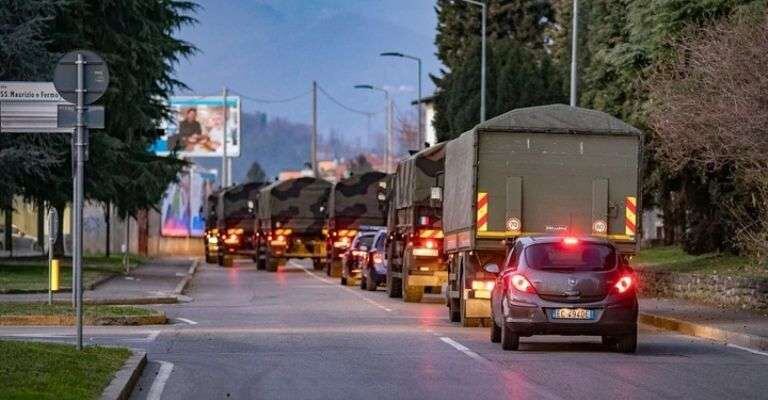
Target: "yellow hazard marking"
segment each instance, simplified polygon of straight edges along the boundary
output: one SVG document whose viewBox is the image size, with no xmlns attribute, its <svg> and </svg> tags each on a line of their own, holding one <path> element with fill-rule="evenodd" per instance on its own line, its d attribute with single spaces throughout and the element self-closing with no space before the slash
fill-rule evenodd
<svg viewBox="0 0 768 400">
<path fill-rule="evenodd" d="M 636 207 L 636 197 L 628 196 L 625 200 L 625 234 L 628 236 L 632 236 L 636 235 L 637 220 Z"/>
<path fill-rule="evenodd" d="M 477 231 L 488 231 L 488 194 L 484 192 L 478 192 L 477 197 Z"/>
</svg>

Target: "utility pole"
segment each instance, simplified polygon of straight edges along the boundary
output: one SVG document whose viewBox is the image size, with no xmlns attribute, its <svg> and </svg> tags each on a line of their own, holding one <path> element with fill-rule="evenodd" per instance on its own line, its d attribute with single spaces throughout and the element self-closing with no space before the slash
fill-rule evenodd
<svg viewBox="0 0 768 400">
<path fill-rule="evenodd" d="M 223 188 L 229 185 L 228 169 L 229 166 L 227 158 L 228 151 L 227 150 L 227 122 L 228 114 L 227 99 L 228 91 L 226 85 L 223 89 L 223 97 L 224 117 L 223 126 L 222 147 L 223 151 L 222 155 L 221 178 L 221 187 Z"/>
<path fill-rule="evenodd" d="M 571 65 L 570 88 L 570 107 L 577 107 L 577 59 L 578 37 L 578 0 L 573 0 L 572 38 Z"/>
<path fill-rule="evenodd" d="M 310 155 L 310 160 L 313 173 L 315 177 L 319 177 L 318 163 L 317 158 L 317 82 L 313 80 L 312 85 L 312 130 L 311 134 Z"/>
<path fill-rule="evenodd" d="M 386 156 L 385 161 L 386 163 L 385 172 L 391 173 L 392 157 L 392 150 L 393 128 L 393 101 L 387 93 L 388 100 L 387 109 L 387 139 Z M 419 112 L 421 112 L 421 106 L 419 103 Z"/>
<path fill-rule="evenodd" d="M 482 19 L 481 60 L 481 110 L 480 123 L 485 122 L 486 118 L 486 30 L 487 8 L 486 4 L 483 1 L 482 6 Z"/>
<path fill-rule="evenodd" d="M 419 57 L 417 60 L 418 66 L 418 98 L 417 102 L 418 120 L 418 130 L 419 142 L 418 149 L 424 149 L 425 144 L 426 140 L 424 133 L 422 111 L 422 61 Z M 392 111 L 390 108 L 390 118 Z M 391 135 L 391 127 L 390 129 L 390 137 Z"/>
<path fill-rule="evenodd" d="M 74 228 L 73 255 L 73 269 L 76 279 L 73 279 L 72 284 L 76 294 L 76 346 L 78 350 L 83 350 L 82 337 L 83 331 L 82 327 L 83 317 L 82 303 L 83 299 L 82 286 L 82 254 L 83 246 L 82 229 L 84 194 L 84 163 L 86 140 L 86 130 L 84 117 L 85 107 L 84 95 L 85 91 L 85 61 L 82 53 L 77 53 L 76 62 L 77 78 L 77 93 L 75 142 L 76 176 L 74 182 L 73 205 L 74 219 L 76 224 Z"/>
</svg>

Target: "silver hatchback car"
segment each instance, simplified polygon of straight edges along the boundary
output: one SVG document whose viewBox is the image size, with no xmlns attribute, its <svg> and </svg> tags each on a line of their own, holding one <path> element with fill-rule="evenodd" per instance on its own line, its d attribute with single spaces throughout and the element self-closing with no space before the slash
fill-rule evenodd
<svg viewBox="0 0 768 400">
<path fill-rule="evenodd" d="M 504 350 L 518 350 L 520 336 L 545 335 L 594 335 L 602 337 L 602 343 L 620 352 L 631 353 L 636 352 L 638 307 L 636 292 L 636 276 L 625 259 L 608 240 L 590 237 L 543 236 L 518 238 L 508 253 L 502 266 L 488 264 L 484 266 L 486 271 L 498 275 L 491 297 L 491 342 L 500 342 Z"/>
</svg>

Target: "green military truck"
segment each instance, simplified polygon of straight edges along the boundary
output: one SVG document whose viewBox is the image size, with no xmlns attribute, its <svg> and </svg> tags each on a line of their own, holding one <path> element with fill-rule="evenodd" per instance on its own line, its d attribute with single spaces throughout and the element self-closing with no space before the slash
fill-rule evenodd
<svg viewBox="0 0 768 400">
<path fill-rule="evenodd" d="M 441 216 L 441 195 L 445 153 L 445 144 L 439 144 L 415 154 L 398 164 L 396 172 L 393 176 L 388 219 L 387 261 L 388 265 L 387 280 L 387 289 L 390 297 L 402 297 L 407 302 L 420 302 L 426 288 L 436 294 L 448 278 L 443 253 L 443 236 Z"/>
<path fill-rule="evenodd" d="M 205 259 L 206 263 L 216 263 L 218 259 L 219 246 L 218 211 L 220 200 L 223 190 L 216 190 L 207 197 L 204 205 L 205 229 L 203 240 L 204 240 L 204 245 Z"/>
<path fill-rule="evenodd" d="M 322 179 L 311 177 L 302 177 L 272 183 L 261 190 L 258 203 L 258 268 L 274 272 L 281 263 L 291 258 L 311 258 L 317 269 L 326 259 L 324 227 L 327 217 L 327 204 L 332 184 Z"/>
<path fill-rule="evenodd" d="M 253 240 L 255 232 L 257 204 L 260 191 L 266 184 L 262 182 L 252 182 L 229 187 L 222 191 L 219 199 L 220 203 L 217 228 L 219 236 L 218 255 L 218 263 L 223 266 L 230 265 L 234 256 L 246 256 L 256 260 L 256 248 Z"/>
<path fill-rule="evenodd" d="M 326 228 L 326 251 L 327 257 L 325 263 L 326 273 L 333 277 L 339 277 L 341 273 L 341 254 L 347 250 L 352 240 L 359 231 L 384 228 L 386 224 L 387 207 L 385 202 L 388 174 L 377 171 L 371 171 L 344 179 L 334 185 L 330 195 Z M 354 284 L 354 280 L 346 280 L 350 285 Z"/>
<path fill-rule="evenodd" d="M 490 314 L 489 299 L 495 277 L 484 272 L 481 267 L 491 261 L 501 266 L 507 245 L 511 244 L 515 237 L 541 234 L 590 235 L 608 238 L 614 242 L 622 254 L 631 255 L 636 251 L 640 204 L 640 169 L 642 134 L 637 129 L 605 113 L 562 105 L 548 105 L 514 110 L 487 121 L 447 143 L 445 161 L 445 186 L 443 206 L 443 225 L 445 232 L 445 252 L 448 257 L 449 274 L 446 296 L 450 319 L 465 326 L 474 326 L 485 323 Z"/>
</svg>

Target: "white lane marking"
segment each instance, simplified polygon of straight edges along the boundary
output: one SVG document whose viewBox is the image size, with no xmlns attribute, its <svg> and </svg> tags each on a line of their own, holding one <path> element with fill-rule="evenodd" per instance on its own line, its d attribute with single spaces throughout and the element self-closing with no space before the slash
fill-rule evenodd
<svg viewBox="0 0 768 400">
<path fill-rule="evenodd" d="M 198 323 L 192 320 L 184 318 L 183 318 L 178 317 L 174 319 L 176 319 L 180 321 L 184 322 L 190 325 L 197 325 Z"/>
<path fill-rule="evenodd" d="M 162 361 L 158 361 L 161 365 L 158 373 L 151 387 L 146 400 L 160 400 L 166 383 L 170 376 L 174 366 L 174 364 L 170 362 Z"/>
<path fill-rule="evenodd" d="M 768 356 L 768 352 L 765 352 L 745 347 L 730 343 L 725 344 L 729 347 L 735 348 L 741 350 L 754 354 L 764 356 Z"/>
<path fill-rule="evenodd" d="M 360 293 L 345 286 L 340 286 L 341 288 L 371 304 L 387 312 L 391 312 L 393 310 L 365 296 Z M 292 264 L 311 276 L 323 282 L 331 285 L 335 285 L 335 282 L 319 276 L 314 273 L 306 268 L 298 264 L 291 261 Z"/>
<path fill-rule="evenodd" d="M 440 340 L 450 345 L 461 352 L 474 359 L 480 362 L 485 363 L 490 363 L 490 361 L 484 358 L 478 354 L 470 350 L 470 349 L 448 337 L 440 337 Z"/>
</svg>

